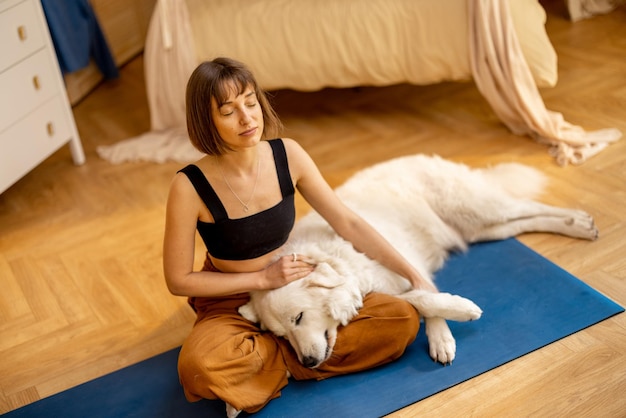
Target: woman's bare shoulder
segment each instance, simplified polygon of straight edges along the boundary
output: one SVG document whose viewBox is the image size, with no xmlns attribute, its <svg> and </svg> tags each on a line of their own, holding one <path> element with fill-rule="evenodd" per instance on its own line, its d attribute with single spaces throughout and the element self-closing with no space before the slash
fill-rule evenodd
<svg viewBox="0 0 626 418">
<path fill-rule="evenodd" d="M 302 148 L 298 142 L 294 139 L 287 137 L 283 137 L 281 138 L 280 138 L 284 144 L 286 149 L 288 150 L 296 148 L 302 149 Z"/>
<path fill-rule="evenodd" d="M 307 151 L 304 148 L 298 141 L 291 138 L 282 138 L 288 156 L 290 160 L 293 159 L 297 159 L 301 162 L 303 159 L 307 160 L 311 160 L 311 158 Z"/>
</svg>

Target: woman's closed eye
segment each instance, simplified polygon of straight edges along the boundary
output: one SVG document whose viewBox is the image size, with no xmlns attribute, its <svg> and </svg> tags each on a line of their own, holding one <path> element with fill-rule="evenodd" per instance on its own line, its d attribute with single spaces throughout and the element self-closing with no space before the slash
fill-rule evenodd
<svg viewBox="0 0 626 418">
<path fill-rule="evenodd" d="M 233 109 L 227 108 L 223 108 L 220 110 L 220 114 L 225 117 L 233 115 L 235 112 L 235 110 Z M 257 102 L 249 102 L 251 103 L 247 103 L 244 105 L 248 108 L 253 108 L 259 103 Z"/>
</svg>

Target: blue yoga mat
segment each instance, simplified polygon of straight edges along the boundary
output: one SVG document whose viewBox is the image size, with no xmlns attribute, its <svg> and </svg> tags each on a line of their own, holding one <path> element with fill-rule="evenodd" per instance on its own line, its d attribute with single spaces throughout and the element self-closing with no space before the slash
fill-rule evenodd
<svg viewBox="0 0 626 418">
<path fill-rule="evenodd" d="M 279 398 L 272 401 L 253 417 L 308 417 L 315 416 L 378 417 L 395 411 L 506 363 L 621 312 L 623 308 L 514 239 L 473 245 L 467 253 L 453 256 L 436 278 L 440 289 L 465 296 L 476 302 L 485 312 L 479 321 L 461 323 L 449 322 L 457 343 L 457 356 L 452 366 L 443 367 L 429 359 L 424 329 L 402 358 L 390 364 L 365 372 L 318 381 L 291 381 Z M 135 417 L 144 418 L 225 417 L 224 402 L 204 400 L 196 403 L 187 403 L 179 384 L 176 366 L 179 348 L 8 413 L 7 418 L 29 417 L 102 418 Z"/>
</svg>

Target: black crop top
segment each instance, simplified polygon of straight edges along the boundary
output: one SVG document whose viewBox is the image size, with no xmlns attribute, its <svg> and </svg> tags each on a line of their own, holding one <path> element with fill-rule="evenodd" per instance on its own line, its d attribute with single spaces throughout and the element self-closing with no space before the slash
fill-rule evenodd
<svg viewBox="0 0 626 418">
<path fill-rule="evenodd" d="M 278 248 L 285 243 L 293 227 L 295 220 L 294 189 L 289 170 L 286 152 L 281 138 L 268 141 L 272 149 L 282 196 L 282 200 L 276 205 L 268 209 L 244 218 L 229 219 L 226 211 L 214 190 L 200 169 L 194 165 L 189 165 L 181 170 L 189 179 L 214 218 L 214 224 L 197 220 L 197 229 L 204 242 L 209 253 L 215 258 L 227 260 L 244 260 L 256 258 L 266 254 Z"/>
</svg>

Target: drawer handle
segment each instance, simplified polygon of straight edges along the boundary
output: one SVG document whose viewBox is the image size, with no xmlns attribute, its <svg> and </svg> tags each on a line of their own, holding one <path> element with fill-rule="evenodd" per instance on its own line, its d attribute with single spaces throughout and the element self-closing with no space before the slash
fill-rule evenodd
<svg viewBox="0 0 626 418">
<path fill-rule="evenodd" d="M 46 125 L 46 129 L 48 134 L 50 137 L 54 136 L 55 131 L 54 126 L 54 125 L 52 122 L 48 122 Z"/>
<path fill-rule="evenodd" d="M 34 77 L 33 75 L 33 83 L 35 90 L 40 90 L 41 86 L 39 79 L 39 77 L 35 75 Z"/>
<path fill-rule="evenodd" d="M 26 28 L 24 25 L 20 25 L 17 29 L 19 39 L 24 42 L 27 38 L 27 33 Z"/>
</svg>

